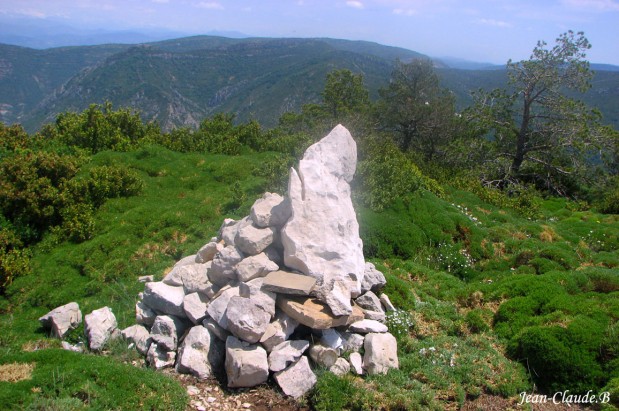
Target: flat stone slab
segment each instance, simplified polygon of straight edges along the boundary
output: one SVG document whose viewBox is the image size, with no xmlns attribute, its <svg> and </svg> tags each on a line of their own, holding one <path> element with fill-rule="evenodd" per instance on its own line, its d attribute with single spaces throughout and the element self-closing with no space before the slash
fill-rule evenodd
<svg viewBox="0 0 619 411">
<path fill-rule="evenodd" d="M 275 292 L 280 294 L 299 295 L 308 296 L 313 289 L 316 283 L 316 279 L 306 275 L 292 273 L 280 270 L 271 272 L 264 277 L 264 281 L 262 286 L 263 290 Z"/>
<path fill-rule="evenodd" d="M 364 316 L 363 312 L 358 306 L 354 305 L 352 314 L 338 317 L 334 316 L 329 307 L 324 303 L 315 298 L 307 297 L 298 297 L 279 295 L 277 299 L 277 304 L 280 309 L 289 316 L 298 322 L 314 329 L 326 329 L 341 326 L 345 326 L 363 320 Z"/>
</svg>

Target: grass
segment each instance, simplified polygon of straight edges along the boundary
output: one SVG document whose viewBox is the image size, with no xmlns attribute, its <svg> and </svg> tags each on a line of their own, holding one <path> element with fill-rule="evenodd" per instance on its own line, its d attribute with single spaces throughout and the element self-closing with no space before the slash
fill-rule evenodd
<svg viewBox="0 0 619 411">
<path fill-rule="evenodd" d="M 317 410 L 364 409 L 456 409 L 476 398 L 491 394 L 512 399 L 521 391 L 531 392 L 540 375 L 549 372 L 564 376 L 556 382 L 562 387 L 579 377 L 594 389 L 617 391 L 619 359 L 619 217 L 583 210 L 564 200 L 543 200 L 533 218 L 515 208 L 499 208 L 468 192 L 447 187 L 443 199 L 423 190 L 400 200 L 392 207 L 378 214 L 357 205 L 365 254 L 387 276 L 386 292 L 400 311 L 388 324 L 398 339 L 400 370 L 362 378 L 349 375 L 341 378 L 321 370 L 317 385 L 308 398 L 310 405 Z M 184 409 L 188 399 L 179 384 L 160 373 L 128 365 L 134 357 L 123 346 L 109 345 L 107 357 L 63 351 L 39 326 L 37 318 L 56 306 L 77 300 L 84 314 L 106 305 L 111 307 L 122 329 L 134 323 L 134 305 L 143 286 L 136 277 L 151 274 L 160 277 L 177 259 L 195 252 L 212 237 L 225 217 L 238 218 L 247 214 L 251 203 L 265 191 L 266 181 L 254 172 L 277 157 L 269 153 L 232 156 L 175 153 L 157 146 L 147 146 L 128 153 L 103 152 L 96 154 L 82 172 L 100 165 L 121 164 L 137 171 L 146 184 L 140 196 L 108 200 L 95 214 L 95 236 L 80 244 L 61 242 L 51 233 L 34 249 L 32 274 L 19 278 L 8 288 L 0 321 L 0 370 L 10 369 L 7 374 L 31 376 L 17 381 L 0 381 L 0 403 L 19 409 Z M 548 353 L 531 346 L 529 336 L 541 336 L 557 344 L 557 351 L 580 352 L 580 363 L 599 368 L 589 379 L 571 374 L 569 369 L 550 369 Z M 84 339 L 79 328 L 68 337 L 74 343 Z M 536 358 L 535 370 L 528 366 L 524 355 Z"/>
</svg>

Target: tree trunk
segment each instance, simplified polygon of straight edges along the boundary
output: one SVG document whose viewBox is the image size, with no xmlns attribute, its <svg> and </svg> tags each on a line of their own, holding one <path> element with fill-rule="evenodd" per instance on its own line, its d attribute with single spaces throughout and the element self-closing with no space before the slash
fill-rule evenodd
<svg viewBox="0 0 619 411">
<path fill-rule="evenodd" d="M 528 131 L 530 119 L 530 112 L 531 102 L 528 98 L 528 93 L 525 93 L 525 99 L 524 104 L 522 121 L 520 129 L 518 135 L 516 145 L 516 151 L 512 163 L 510 173 L 507 174 L 515 176 L 519 174 L 520 168 L 524 160 L 524 156 L 526 152 L 526 145 L 528 138 Z"/>
</svg>

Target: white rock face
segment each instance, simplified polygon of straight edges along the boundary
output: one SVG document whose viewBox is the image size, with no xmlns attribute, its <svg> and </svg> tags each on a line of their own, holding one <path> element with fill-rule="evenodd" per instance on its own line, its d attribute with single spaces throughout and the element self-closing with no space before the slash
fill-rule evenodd
<svg viewBox="0 0 619 411">
<path fill-rule="evenodd" d="M 156 311 L 149 307 L 141 300 L 137 302 L 135 307 L 136 311 L 136 323 L 141 324 L 151 327 L 157 315 Z"/>
<path fill-rule="evenodd" d="M 338 279 L 351 284 L 350 294 L 360 294 L 365 268 L 359 229 L 352 203 L 350 186 L 356 167 L 357 156 L 356 145 L 349 132 L 339 124 L 325 137 L 317 143 L 308 148 L 299 164 L 299 171 L 291 170 L 288 192 L 291 204 L 292 215 L 282 230 L 282 242 L 284 249 L 284 263 L 289 267 L 316 278 L 323 284 L 332 284 L 334 280 Z"/>
<path fill-rule="evenodd" d="M 366 336 L 364 343 L 364 347 L 365 351 L 363 361 L 364 369 L 370 374 L 386 374 L 390 368 L 398 368 L 399 364 L 397 354 L 397 342 L 394 336 L 389 333 L 371 333 Z"/>
<path fill-rule="evenodd" d="M 198 324 L 208 315 L 206 311 L 210 300 L 207 296 L 203 294 L 198 292 L 194 292 L 185 296 L 183 304 L 183 308 L 187 317 L 195 324 Z"/>
<path fill-rule="evenodd" d="M 250 298 L 236 296 L 231 298 L 228 304 L 226 313 L 227 321 L 227 327 L 234 335 L 243 340 L 252 343 L 258 342 L 264 333 L 271 319 L 271 315 Z"/>
<path fill-rule="evenodd" d="M 211 263 L 211 266 L 207 273 L 208 274 L 208 278 L 214 285 L 223 286 L 236 279 L 236 275 L 235 266 L 244 259 L 240 251 L 235 246 L 228 246 L 217 253 Z"/>
<path fill-rule="evenodd" d="M 62 339 L 71 330 L 76 328 L 82 321 L 82 314 L 77 303 L 76 302 L 72 302 L 65 305 L 58 307 L 39 318 L 39 321 L 44 328 L 51 329 L 52 335 Z"/>
<path fill-rule="evenodd" d="M 153 368 L 159 369 L 173 367 L 175 362 L 176 355 L 176 351 L 168 351 L 163 348 L 158 346 L 156 343 L 152 343 L 148 351 L 147 356 L 147 361 Z"/>
<path fill-rule="evenodd" d="M 279 270 L 279 266 L 274 262 L 270 260 L 266 254 L 263 252 L 256 255 L 245 258 L 236 266 L 237 276 L 239 281 L 246 282 L 253 279 L 266 276 L 268 273 Z"/>
<path fill-rule="evenodd" d="M 212 335 L 205 327 L 199 325 L 191 328 L 185 337 L 182 344 L 179 349 L 176 370 L 181 373 L 189 373 L 199 378 L 204 379 L 209 377 L 212 373 L 213 368 L 217 369 L 223 365 L 224 359 L 224 344 Z"/>
<path fill-rule="evenodd" d="M 227 319 L 226 312 L 228 304 L 231 298 L 239 295 L 239 286 L 235 287 L 224 289 L 218 293 L 219 295 L 212 299 L 207 308 L 207 312 L 213 320 L 215 320 L 220 327 L 227 329 Z"/>
<path fill-rule="evenodd" d="M 388 330 L 387 326 L 378 321 L 374 320 L 365 319 L 351 324 L 349 327 L 350 331 L 364 334 L 371 333 L 386 333 Z"/>
<path fill-rule="evenodd" d="M 354 374 L 358 375 L 362 375 L 363 373 L 363 360 L 361 355 L 357 352 L 354 352 L 350 354 L 349 360 L 351 368 Z"/>
<path fill-rule="evenodd" d="M 274 348 L 274 347 L 286 341 L 290 335 L 294 332 L 299 323 L 281 311 L 276 314 L 276 318 L 269 324 L 260 340 L 260 342 L 265 349 L 270 353 Z"/>
<path fill-rule="evenodd" d="M 339 357 L 341 358 L 338 358 L 334 365 L 332 365 L 329 369 L 329 371 L 336 375 L 341 376 L 345 375 L 350 372 L 350 368 L 351 368 L 350 364 L 346 359 Z"/>
<path fill-rule="evenodd" d="M 269 373 L 267 355 L 266 351 L 260 346 L 241 341 L 235 337 L 231 336 L 226 340 L 226 350 L 225 367 L 228 380 L 228 387 L 252 387 L 263 383 L 267 381 Z"/>
<path fill-rule="evenodd" d="M 204 263 L 208 262 L 212 260 L 216 254 L 224 248 L 223 244 L 216 241 L 211 241 L 205 245 L 200 249 L 196 255 L 195 260 L 196 263 Z"/>
<path fill-rule="evenodd" d="M 117 321 L 110 307 L 105 307 L 96 310 L 86 315 L 84 321 L 84 331 L 89 343 L 90 349 L 94 351 L 100 351 L 112 335 L 112 333 L 117 327 Z"/>
<path fill-rule="evenodd" d="M 272 244 L 275 238 L 275 229 L 270 227 L 264 228 L 260 228 L 256 227 L 252 224 L 248 224 L 238 230 L 235 240 L 236 245 L 245 255 L 255 255 L 260 253 L 265 250 L 268 246 Z"/>
<path fill-rule="evenodd" d="M 386 280 L 384 276 L 381 272 L 377 270 L 373 263 L 367 262 L 365 265 L 364 278 L 361 284 L 361 288 L 362 292 L 370 291 L 377 291 L 386 285 Z"/>
<path fill-rule="evenodd" d="M 285 369 L 274 374 L 274 377 L 284 393 L 296 399 L 302 396 L 316 384 L 317 378 L 310 367 L 307 357 L 303 356 L 297 362 Z"/>
</svg>

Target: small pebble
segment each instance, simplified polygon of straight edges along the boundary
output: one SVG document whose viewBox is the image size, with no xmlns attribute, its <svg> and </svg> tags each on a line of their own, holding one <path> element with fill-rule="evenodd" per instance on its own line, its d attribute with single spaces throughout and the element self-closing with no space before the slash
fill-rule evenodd
<svg viewBox="0 0 619 411">
<path fill-rule="evenodd" d="M 212 403 L 216 401 L 216 398 L 214 397 L 208 397 L 207 400 L 207 402 Z"/>
<path fill-rule="evenodd" d="M 249 403 L 243 403 L 242 406 L 244 408 L 250 408 L 251 406 L 251 404 Z"/>
</svg>

